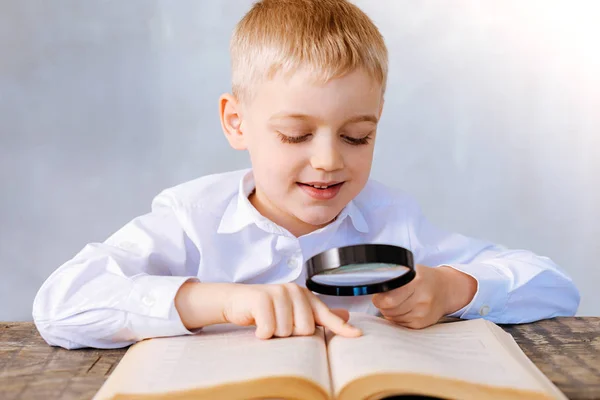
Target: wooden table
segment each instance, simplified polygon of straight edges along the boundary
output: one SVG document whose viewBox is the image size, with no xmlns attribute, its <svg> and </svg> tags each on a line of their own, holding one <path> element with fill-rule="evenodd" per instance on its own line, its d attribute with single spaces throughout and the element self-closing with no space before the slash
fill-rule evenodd
<svg viewBox="0 0 600 400">
<path fill-rule="evenodd" d="M 104 350 L 89 349 L 71 350 L 48 346 L 40 336 L 32 322 L 0 322 L 0 400 L 28 399 L 42 399 L 46 400 L 61 399 L 89 399 L 95 394 L 125 353 L 126 349 Z M 503 326 L 510 333 L 528 356 L 570 399 L 600 399 L 600 317 L 595 318 L 558 318 L 525 325 Z"/>
</svg>

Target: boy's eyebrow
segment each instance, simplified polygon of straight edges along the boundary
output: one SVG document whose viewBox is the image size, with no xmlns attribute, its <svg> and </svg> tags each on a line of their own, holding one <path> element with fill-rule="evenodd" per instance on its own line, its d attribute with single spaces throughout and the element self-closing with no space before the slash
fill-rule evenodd
<svg viewBox="0 0 600 400">
<path fill-rule="evenodd" d="M 302 114 L 294 114 L 280 113 L 272 116 L 269 120 L 271 121 L 275 120 L 288 119 L 295 119 L 307 121 L 313 120 L 315 118 L 308 115 Z M 345 125 L 350 123 L 367 122 L 372 122 L 376 124 L 378 123 L 378 119 L 375 115 L 360 115 L 350 118 L 342 124 Z"/>
<path fill-rule="evenodd" d="M 362 122 L 372 122 L 376 124 L 378 123 L 378 119 L 376 116 L 372 115 L 360 115 L 351 118 L 345 121 L 344 124 Z"/>
</svg>

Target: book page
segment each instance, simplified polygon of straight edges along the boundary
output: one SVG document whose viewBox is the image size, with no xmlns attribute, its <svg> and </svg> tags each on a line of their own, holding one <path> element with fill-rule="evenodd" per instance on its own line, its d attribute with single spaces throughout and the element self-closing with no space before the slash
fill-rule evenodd
<svg viewBox="0 0 600 400">
<path fill-rule="evenodd" d="M 96 396 L 95 399 L 111 398 L 115 393 L 159 393 L 220 385 L 235 382 L 278 376 L 296 376 L 316 382 L 327 393 L 331 393 L 330 381 L 323 328 L 318 328 L 314 335 L 309 337 L 293 337 L 262 340 L 255 337 L 255 327 L 240 327 L 228 324 L 205 327 L 200 333 L 193 335 L 151 339 L 140 342 L 132 346 Z"/>
<path fill-rule="evenodd" d="M 363 330 L 363 336 L 358 338 L 344 338 L 327 332 L 328 350 L 333 384 L 336 395 L 346 384 L 359 377 L 379 373 L 408 373 L 430 375 L 480 384 L 518 389 L 547 392 L 547 387 L 524 366 L 518 362 L 505 348 L 488 326 L 491 322 L 483 320 L 473 320 L 440 324 L 421 330 L 413 330 L 401 327 L 383 319 L 363 314 L 351 314 L 351 323 Z"/>
</svg>

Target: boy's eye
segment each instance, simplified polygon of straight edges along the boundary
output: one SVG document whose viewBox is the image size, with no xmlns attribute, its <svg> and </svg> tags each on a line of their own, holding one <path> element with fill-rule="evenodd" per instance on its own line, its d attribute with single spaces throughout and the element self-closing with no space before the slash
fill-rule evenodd
<svg viewBox="0 0 600 400">
<path fill-rule="evenodd" d="M 363 145 L 368 144 L 371 138 L 371 133 L 367 135 L 359 138 L 355 138 L 347 136 L 343 136 L 344 140 L 348 143 L 352 145 Z"/>
<path fill-rule="evenodd" d="M 277 132 L 280 139 L 283 143 L 300 143 L 308 139 L 308 137 L 312 134 L 306 134 L 299 136 L 289 136 L 285 135 L 280 132 Z"/>
<path fill-rule="evenodd" d="M 278 136 L 283 143 L 300 143 L 306 141 L 312 134 L 309 133 L 297 136 L 291 136 L 285 135 L 278 131 Z M 355 138 L 350 136 L 342 135 L 343 140 L 352 145 L 364 145 L 369 143 L 372 137 L 370 133 L 365 136 L 359 138 Z"/>
</svg>

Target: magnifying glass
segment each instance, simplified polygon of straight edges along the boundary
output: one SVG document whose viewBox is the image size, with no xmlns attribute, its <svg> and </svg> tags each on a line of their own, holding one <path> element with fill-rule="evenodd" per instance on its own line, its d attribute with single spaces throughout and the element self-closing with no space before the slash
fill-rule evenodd
<svg viewBox="0 0 600 400">
<path fill-rule="evenodd" d="M 307 273 L 306 287 L 311 291 L 327 295 L 344 296 L 359 296 L 389 291 L 404 285 L 413 280 L 415 275 L 413 255 L 411 251 L 398 246 L 379 244 L 362 244 L 330 249 L 314 256 L 306 261 Z"/>
</svg>

